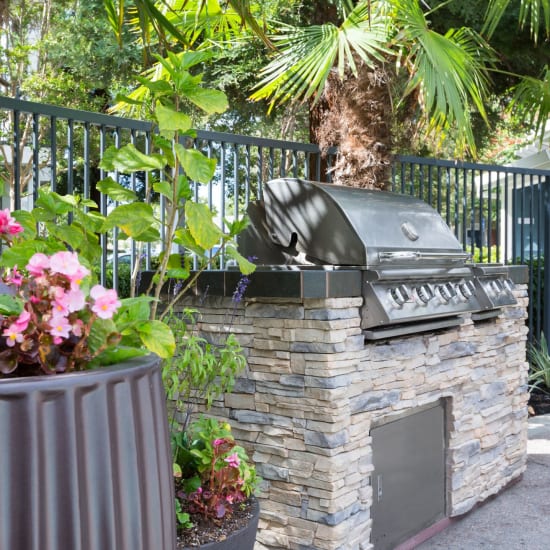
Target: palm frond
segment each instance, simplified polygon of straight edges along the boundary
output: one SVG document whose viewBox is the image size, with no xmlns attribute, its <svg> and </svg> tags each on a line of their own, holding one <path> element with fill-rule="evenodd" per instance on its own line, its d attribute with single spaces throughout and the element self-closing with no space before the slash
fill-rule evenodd
<svg viewBox="0 0 550 550">
<path fill-rule="evenodd" d="M 547 37 L 550 36 L 550 0 L 521 0 L 519 18 L 519 23 L 521 27 L 529 26 L 531 36 L 536 43 L 538 39 L 541 27 L 543 27 Z M 490 38 L 494 33 L 503 15 L 509 6 L 512 0 L 490 0 L 485 16 L 485 21 L 481 32 Z"/>
<path fill-rule="evenodd" d="M 274 59 L 263 69 L 257 91 L 250 98 L 254 100 L 269 99 L 272 105 L 292 99 L 302 101 L 313 97 L 318 98 L 333 67 L 337 66 L 341 75 L 349 68 L 356 74 L 355 53 L 368 65 L 383 61 L 384 55 L 390 53 L 385 46 L 387 41 L 387 26 L 384 18 L 369 20 L 370 11 L 368 2 L 362 1 L 349 14 L 340 27 L 329 23 L 302 28 L 287 26 L 281 26 L 284 32 L 271 38 L 277 49 Z"/>
<path fill-rule="evenodd" d="M 548 121 L 550 117 L 550 69 L 547 65 L 539 79 L 532 77 L 524 77 L 520 83 L 514 88 L 514 97 L 509 107 L 535 128 L 535 132 L 539 135 L 541 146 L 544 136 L 544 132 Z"/>
<path fill-rule="evenodd" d="M 401 30 L 396 37 L 396 42 L 402 42 L 411 46 L 406 49 L 408 56 L 403 60 L 411 75 L 405 93 L 409 94 L 418 90 L 423 110 L 427 117 L 430 130 L 437 132 L 454 125 L 459 133 L 459 140 L 468 145 L 471 150 L 475 150 L 475 142 L 469 118 L 469 106 L 474 106 L 481 115 L 486 119 L 485 103 L 488 93 L 489 81 L 488 70 L 492 62 L 492 51 L 488 44 L 476 33 L 470 29 L 452 29 L 443 35 L 431 30 L 419 5 L 413 0 L 394 0 L 396 27 Z"/>
</svg>

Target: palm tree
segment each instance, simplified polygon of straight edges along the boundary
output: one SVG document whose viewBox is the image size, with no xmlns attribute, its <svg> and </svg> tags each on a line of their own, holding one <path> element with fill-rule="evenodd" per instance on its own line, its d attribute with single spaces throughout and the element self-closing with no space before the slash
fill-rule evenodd
<svg viewBox="0 0 550 550">
<path fill-rule="evenodd" d="M 212 33 L 217 27 L 226 40 L 235 32 L 235 26 L 219 23 L 237 16 L 273 50 L 271 60 L 262 72 L 258 87 L 251 97 L 255 100 L 268 100 L 271 109 L 285 102 L 307 102 L 310 107 L 310 137 L 323 147 L 338 146 L 338 160 L 332 168 L 332 181 L 355 186 L 385 188 L 393 145 L 392 129 L 398 116 L 402 127 L 412 120 L 414 130 L 442 143 L 452 131 L 457 154 L 476 153 L 471 115 L 474 111 L 486 119 L 485 105 L 490 87 L 489 74 L 495 63 L 494 53 L 483 37 L 469 28 L 453 29 L 442 35 L 430 28 L 429 19 L 433 13 L 422 0 L 311 0 L 314 13 L 321 17 L 304 27 L 280 25 L 269 40 L 254 13 L 259 3 L 252 0 L 164 0 L 156 4 L 154 0 L 134 0 L 142 29 L 150 29 L 144 22 L 153 20 L 157 28 L 182 44 L 192 48 L 203 32 Z M 490 0 L 485 31 L 489 37 L 502 14 L 502 6 L 512 0 Z M 522 23 L 541 9 L 548 15 L 548 0 L 522 0 Z M 535 82 L 526 81 L 523 97 L 536 101 Z M 548 111 L 547 105 L 539 110 L 541 124 Z"/>
</svg>

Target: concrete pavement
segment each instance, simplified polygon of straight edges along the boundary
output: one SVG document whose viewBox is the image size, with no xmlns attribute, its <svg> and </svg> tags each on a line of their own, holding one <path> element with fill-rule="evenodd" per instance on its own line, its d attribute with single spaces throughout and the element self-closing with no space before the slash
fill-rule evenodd
<svg viewBox="0 0 550 550">
<path fill-rule="evenodd" d="M 550 415 L 529 418 L 529 435 L 527 468 L 521 480 L 462 518 L 453 522 L 443 531 L 416 547 L 417 550 L 550 550 Z"/>
</svg>

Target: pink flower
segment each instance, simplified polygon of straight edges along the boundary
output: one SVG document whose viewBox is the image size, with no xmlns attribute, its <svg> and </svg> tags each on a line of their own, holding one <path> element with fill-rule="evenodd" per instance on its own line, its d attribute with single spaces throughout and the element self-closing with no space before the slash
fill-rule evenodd
<svg viewBox="0 0 550 550">
<path fill-rule="evenodd" d="M 4 329 L 3 334 L 7 339 L 6 344 L 9 347 L 13 347 L 17 341 L 17 343 L 21 343 L 24 337 L 20 329 L 17 324 L 13 323 L 8 328 Z"/>
<path fill-rule="evenodd" d="M 6 208 L 6 209 L 0 211 L 0 234 L 14 235 L 24 230 L 22 227 L 11 215 L 10 210 Z"/>
<path fill-rule="evenodd" d="M 230 467 L 238 468 L 240 464 L 240 460 L 237 454 L 238 453 L 233 453 L 223 460 L 227 462 Z"/>
<path fill-rule="evenodd" d="M 110 319 L 119 307 L 120 307 L 121 303 L 118 299 L 117 291 L 113 289 L 106 289 L 100 285 L 96 285 L 90 290 L 90 295 L 94 300 L 94 304 L 91 309 L 99 317 L 103 319 Z"/>
<path fill-rule="evenodd" d="M 80 265 L 76 272 L 70 276 L 71 285 L 74 290 L 78 289 L 81 284 L 83 279 L 90 274 L 90 270 L 85 267 Z"/>
<path fill-rule="evenodd" d="M 222 438 L 218 438 L 213 441 L 213 446 L 216 447 L 217 447 L 223 444 L 225 440 Z"/>
<path fill-rule="evenodd" d="M 80 337 L 82 336 L 83 332 L 83 327 L 84 323 L 79 319 L 77 319 L 72 326 L 72 331 L 75 336 Z"/>
<path fill-rule="evenodd" d="M 19 331 L 23 332 L 27 329 L 29 321 L 31 316 L 29 312 L 25 310 L 24 309 L 16 320 L 14 324 L 18 327 Z"/>
<path fill-rule="evenodd" d="M 84 294 L 79 288 L 75 289 L 72 288 L 66 295 L 67 297 L 67 304 L 69 312 L 73 312 L 78 311 L 84 308 L 86 304 L 86 299 Z"/>
<path fill-rule="evenodd" d="M 52 255 L 50 259 L 50 268 L 52 272 L 65 275 L 70 278 L 74 277 L 82 267 L 79 262 L 77 253 L 66 251 L 61 251 Z"/>
<path fill-rule="evenodd" d="M 53 287 L 50 291 L 53 296 L 52 307 L 52 316 L 66 316 L 69 312 L 69 303 L 68 296 L 63 288 L 59 287 Z"/>
<path fill-rule="evenodd" d="M 10 276 L 7 279 L 8 283 L 10 283 L 16 286 L 21 286 L 23 282 L 23 278 L 21 274 L 17 269 L 17 267 L 14 267 L 12 272 Z"/>
<path fill-rule="evenodd" d="M 35 253 L 30 259 L 26 267 L 27 270 L 32 276 L 39 277 L 43 275 L 45 270 L 50 268 L 50 262 L 49 257 L 42 253 Z"/>
<path fill-rule="evenodd" d="M 50 329 L 49 333 L 54 337 L 67 338 L 69 337 L 72 326 L 71 325 L 66 317 L 58 315 L 54 315 L 48 322 Z"/>
</svg>

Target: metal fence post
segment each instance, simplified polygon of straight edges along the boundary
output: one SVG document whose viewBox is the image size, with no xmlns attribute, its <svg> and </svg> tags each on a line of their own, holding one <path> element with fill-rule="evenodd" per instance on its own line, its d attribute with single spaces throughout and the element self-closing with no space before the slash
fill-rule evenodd
<svg viewBox="0 0 550 550">
<path fill-rule="evenodd" d="M 550 304 L 550 268 L 546 264 L 546 260 L 550 258 L 550 182 L 549 178 L 545 178 L 544 182 L 540 181 L 544 188 L 544 218 L 541 222 L 544 229 L 544 257 L 539 259 L 544 261 L 544 275 L 543 280 L 544 288 L 543 299 L 540 301 L 543 305 Z M 546 307 L 542 306 L 539 315 L 542 315 L 542 322 L 541 324 L 544 335 L 548 338 L 550 335 L 550 315 L 547 314 Z M 539 334 L 535 336 L 539 339 Z"/>
</svg>

